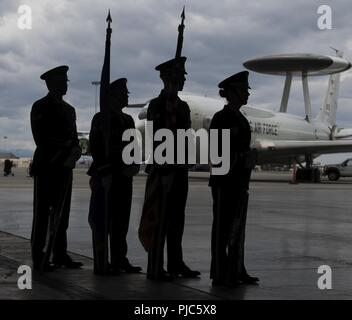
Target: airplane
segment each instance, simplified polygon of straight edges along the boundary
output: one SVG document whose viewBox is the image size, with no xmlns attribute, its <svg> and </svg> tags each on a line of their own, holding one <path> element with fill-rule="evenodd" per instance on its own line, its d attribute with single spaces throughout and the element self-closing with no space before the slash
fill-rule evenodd
<svg viewBox="0 0 352 320">
<path fill-rule="evenodd" d="M 321 155 L 329 153 L 352 152 L 352 140 L 342 140 L 352 136 L 352 129 L 338 128 L 336 124 L 336 116 L 340 77 L 340 73 L 351 68 L 351 63 L 344 58 L 342 51 L 336 50 L 336 56 L 328 56 L 313 54 L 284 54 L 267 56 L 249 60 L 242 64 L 249 70 L 266 74 L 286 76 L 285 84 L 281 101 L 280 111 L 276 112 L 266 109 L 248 106 L 242 106 L 241 111 L 249 122 L 252 134 L 251 147 L 257 151 L 257 164 L 288 164 L 297 163 L 300 167 L 297 171 L 297 177 L 310 180 L 315 178 L 318 173 L 317 169 L 313 167 L 313 159 Z M 208 129 L 213 115 L 223 107 L 225 100 L 218 98 L 211 98 L 198 95 L 179 92 L 180 98 L 188 103 L 191 113 L 192 129 L 197 130 L 203 128 Z M 329 75 L 329 82 L 324 102 L 317 116 L 313 119 L 308 86 L 308 76 Z M 288 101 L 293 76 L 301 76 L 304 96 L 305 118 L 287 113 Z M 136 127 L 142 134 L 144 140 L 146 116 L 149 102 L 139 112 L 138 117 L 134 117 Z"/>
</svg>

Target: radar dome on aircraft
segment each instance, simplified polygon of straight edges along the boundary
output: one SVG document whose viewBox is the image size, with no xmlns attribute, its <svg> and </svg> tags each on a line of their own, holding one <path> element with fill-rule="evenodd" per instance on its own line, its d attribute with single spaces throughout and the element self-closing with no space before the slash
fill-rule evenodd
<svg viewBox="0 0 352 320">
<path fill-rule="evenodd" d="M 277 55 L 270 55 L 249 60 L 243 63 L 244 67 L 249 70 L 264 74 L 277 75 L 284 75 L 290 74 L 294 76 L 300 76 L 303 74 L 309 76 L 329 75 L 332 74 L 342 72 L 351 68 L 351 63 L 347 60 L 341 57 L 312 54 L 281 54 Z"/>
</svg>

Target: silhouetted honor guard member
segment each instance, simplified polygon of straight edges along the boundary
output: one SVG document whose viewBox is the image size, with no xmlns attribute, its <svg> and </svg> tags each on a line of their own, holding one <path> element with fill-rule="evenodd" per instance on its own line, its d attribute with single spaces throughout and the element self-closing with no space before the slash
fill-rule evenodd
<svg viewBox="0 0 352 320">
<path fill-rule="evenodd" d="M 232 76 L 219 83 L 220 96 L 226 98 L 228 102 L 223 109 L 215 114 L 211 122 L 210 129 L 230 129 L 230 171 L 225 175 L 211 175 L 209 183 L 212 189 L 213 203 L 213 219 L 211 251 L 212 255 L 210 276 L 213 280 L 213 285 L 220 285 L 233 286 L 240 282 L 247 283 L 256 283 L 259 279 L 248 275 L 244 265 L 244 246 L 246 221 L 248 201 L 248 192 L 250 176 L 254 161 L 254 152 L 250 152 L 251 133 L 249 123 L 240 111 L 241 106 L 246 105 L 249 96 L 248 71 L 243 71 Z M 219 131 L 219 140 L 222 135 Z M 220 140 L 218 146 L 222 145 Z"/>
<path fill-rule="evenodd" d="M 160 164 L 154 163 L 147 166 L 148 176 L 146 187 L 146 192 L 143 213 L 150 210 L 154 223 L 151 240 L 148 247 L 148 263 L 147 278 L 153 280 L 172 280 L 175 276 L 194 277 L 201 274 L 197 271 L 192 270 L 183 262 L 182 241 L 185 219 L 185 209 L 188 191 L 188 166 L 175 164 Z M 177 94 L 183 89 L 186 71 L 184 65 L 187 58 L 181 57 L 170 60 L 159 65 L 155 69 L 160 72 L 160 77 L 164 84 L 164 88 L 158 97 L 150 101 L 147 113 L 147 121 L 153 121 L 153 134 L 160 129 L 167 128 L 173 132 L 175 141 L 175 163 L 177 158 L 176 149 L 177 144 L 176 129 L 187 129 L 191 127 L 190 112 L 188 104 L 180 99 Z M 167 265 L 168 273 L 163 269 L 163 253 L 166 236 L 167 238 L 167 255 L 168 261 Z M 159 143 L 154 142 L 154 152 Z M 141 227 L 144 218 L 142 213 Z"/>
<path fill-rule="evenodd" d="M 67 255 L 67 239 L 66 232 L 69 222 L 72 185 L 72 171 L 81 154 L 77 134 L 75 109 L 63 100 L 63 96 L 67 91 L 67 66 L 59 66 L 42 74 L 40 78 L 46 82 L 49 92 L 45 97 L 35 102 L 31 111 L 31 126 L 36 148 L 30 174 L 34 176 L 34 214 L 31 241 L 34 269 L 43 268 L 47 270 L 53 267 L 47 262 L 42 266 L 43 260 L 50 258 L 51 248 L 47 247 L 47 256 L 43 252 L 46 241 L 49 218 L 50 216 L 50 239 L 48 243 L 52 243 L 53 263 L 59 266 L 63 265 L 69 268 L 77 268 L 81 266 L 81 262 L 75 262 Z"/>
<path fill-rule="evenodd" d="M 11 159 L 6 159 L 4 162 L 4 176 L 12 176 L 10 175 L 14 176 L 13 172 L 12 174 L 13 161 L 9 160 Z"/>
<path fill-rule="evenodd" d="M 126 238 L 129 225 L 132 196 L 132 188 L 133 176 L 139 172 L 139 165 L 134 164 L 126 165 L 122 158 L 122 151 L 129 142 L 122 141 L 122 136 L 125 130 L 135 128 L 134 119 L 121 110 L 128 105 L 128 98 L 127 79 L 121 78 L 111 83 L 109 89 L 110 127 L 109 150 L 107 155 L 105 148 L 103 128 L 104 124 L 102 113 L 98 112 L 93 118 L 89 137 L 91 154 L 93 158 L 93 162 L 88 172 L 91 177 L 90 184 L 92 190 L 89 215 L 89 222 L 92 229 L 93 238 L 94 274 L 112 274 L 116 275 L 121 272 L 134 273 L 142 271 L 140 267 L 132 266 L 127 258 L 127 245 Z M 110 240 L 110 270 L 104 270 L 108 257 L 107 249 L 109 246 L 106 240 Z"/>
</svg>

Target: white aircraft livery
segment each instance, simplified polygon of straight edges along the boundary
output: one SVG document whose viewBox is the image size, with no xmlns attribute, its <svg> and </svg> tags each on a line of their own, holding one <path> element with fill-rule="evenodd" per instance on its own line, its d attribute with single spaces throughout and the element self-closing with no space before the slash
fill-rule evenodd
<svg viewBox="0 0 352 320">
<path fill-rule="evenodd" d="M 242 106 L 241 111 L 249 122 L 252 133 L 251 148 L 255 148 L 258 153 L 257 164 L 271 163 L 280 163 L 305 162 L 307 171 L 311 166 L 314 158 L 322 154 L 352 151 L 352 140 L 341 140 L 352 136 L 352 129 L 338 128 L 336 124 L 336 116 L 340 78 L 340 73 L 351 68 L 351 63 L 342 57 L 342 51 L 336 50 L 336 56 L 328 56 L 313 54 L 284 54 L 267 56 L 246 61 L 243 65 L 249 70 L 261 73 L 275 75 L 284 75 L 286 78 L 279 112 L 247 106 Z M 208 129 L 213 115 L 223 107 L 225 101 L 220 98 L 210 98 L 192 94 L 180 93 L 180 98 L 188 103 L 191 111 L 192 128 L 196 130 L 203 128 Z M 308 86 L 308 76 L 330 75 L 324 102 L 317 116 L 313 119 Z M 287 113 L 287 108 L 292 79 L 295 75 L 301 77 L 303 85 L 305 117 L 301 117 Z M 144 140 L 144 134 L 148 103 L 138 112 L 138 117 L 134 117 L 136 126 L 141 131 Z"/>
<path fill-rule="evenodd" d="M 340 73 L 350 68 L 352 63 L 342 58 L 342 53 L 337 50 L 337 56 L 327 56 L 308 54 L 296 54 L 274 55 L 247 61 L 243 64 L 248 70 L 275 75 L 286 75 L 284 91 L 279 112 L 247 106 L 242 106 L 241 111 L 246 117 L 250 124 L 252 133 L 251 147 L 258 151 L 258 164 L 271 163 L 290 163 L 294 160 L 298 162 L 304 160 L 309 165 L 313 158 L 319 155 L 329 153 L 348 152 L 352 151 L 352 141 L 340 139 L 352 136 L 352 129 L 338 129 L 336 125 L 336 114 L 340 77 Z M 179 97 L 188 103 L 191 110 L 192 129 L 196 130 L 203 128 L 208 129 L 214 113 L 223 108 L 224 100 L 199 96 L 199 95 L 180 93 Z M 324 103 L 317 116 L 313 120 L 308 89 L 308 76 L 316 76 L 319 75 L 330 75 L 328 87 Z M 286 113 L 290 89 L 293 76 L 302 76 L 306 115 L 305 118 Z M 136 127 L 143 133 L 148 104 L 142 109 L 136 122 Z"/>
</svg>

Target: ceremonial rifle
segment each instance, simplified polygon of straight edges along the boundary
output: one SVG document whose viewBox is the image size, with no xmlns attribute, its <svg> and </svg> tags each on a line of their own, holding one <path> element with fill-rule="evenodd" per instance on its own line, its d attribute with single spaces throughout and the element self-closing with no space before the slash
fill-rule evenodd
<svg viewBox="0 0 352 320">
<path fill-rule="evenodd" d="M 66 175 L 64 183 L 64 189 L 57 196 L 59 200 L 58 202 L 61 206 L 54 206 L 50 211 L 49 239 L 41 264 L 40 268 L 41 272 L 44 272 L 49 263 L 50 258 L 56 241 L 59 230 L 61 224 L 63 212 L 64 211 L 67 198 L 69 195 L 70 182 L 72 178 L 72 175 Z"/>
</svg>

